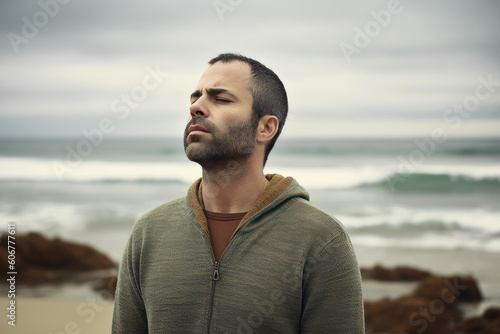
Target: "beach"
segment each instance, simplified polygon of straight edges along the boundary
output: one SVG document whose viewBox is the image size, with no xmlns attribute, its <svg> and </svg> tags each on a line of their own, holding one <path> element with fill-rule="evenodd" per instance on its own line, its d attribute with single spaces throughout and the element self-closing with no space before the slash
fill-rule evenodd
<svg viewBox="0 0 500 334">
<path fill-rule="evenodd" d="M 5 318 L 0 327 L 2 333 L 12 333 L 27 334 L 38 333 L 42 334 L 77 333 L 110 333 L 113 308 L 113 301 L 108 293 L 93 289 L 94 284 L 90 282 L 76 284 L 70 283 L 55 285 L 44 285 L 36 287 L 19 286 L 16 298 L 16 327 L 9 326 Z M 416 251 L 412 249 L 389 249 L 357 248 L 356 252 L 361 267 L 368 268 L 376 264 L 381 264 L 387 267 L 395 267 L 399 265 L 410 266 L 426 270 L 438 275 L 447 276 L 457 274 L 466 276 L 471 275 L 477 279 L 484 298 L 482 302 L 461 304 L 461 309 L 467 317 L 480 315 L 489 307 L 493 306 L 500 307 L 500 271 L 496 265 L 500 260 L 500 254 L 480 252 L 441 250 Z M 417 286 L 418 282 L 384 282 L 373 280 L 363 280 L 363 298 L 368 301 L 375 301 L 386 297 L 395 298 L 410 294 Z M 0 299 L 3 310 L 7 308 L 9 300 L 4 290 Z"/>
<path fill-rule="evenodd" d="M 99 301 L 95 305 L 91 304 L 85 299 L 59 299 L 27 297 L 16 298 L 17 312 L 16 327 L 10 325 L 4 320 L 0 326 L 0 332 L 5 333 L 30 334 L 59 334 L 110 333 L 113 308 L 113 301 Z M 4 311 L 10 301 L 5 297 L 1 297 L 0 302 Z"/>
<path fill-rule="evenodd" d="M 444 276 L 454 275 L 471 276 L 477 280 L 484 298 L 481 302 L 461 304 L 460 308 L 466 316 L 479 315 L 490 306 L 500 306 L 500 191 L 500 141 L 495 139 L 450 140 L 440 145 L 419 164 L 407 165 L 418 148 L 414 140 L 333 140 L 283 140 L 271 155 L 264 172 L 291 175 L 309 191 L 311 203 L 340 220 L 349 234 L 361 267 L 368 268 L 378 264 L 388 267 L 409 266 Z M 180 140 L 170 139 L 124 139 L 105 142 L 86 157 L 62 174 L 57 173 L 53 166 L 67 163 L 69 147 L 77 147 L 78 139 L 24 140 L 2 139 L 0 147 L 0 216 L 3 222 L 15 225 L 17 235 L 36 232 L 48 238 L 58 237 L 71 242 L 88 245 L 108 256 L 114 263 L 118 264 L 135 221 L 150 209 L 186 194 L 188 187 L 201 173 L 200 168 L 185 158 Z M 109 333 L 112 314 L 112 300 L 94 290 L 91 282 L 31 287 L 19 285 L 16 292 L 17 309 L 16 328 L 9 327 L 6 316 L 0 328 L 3 333 Z M 412 293 L 418 282 L 386 282 L 363 280 L 363 293 L 365 301 L 374 301 L 386 297 L 395 298 Z M 90 301 L 99 299 L 97 310 L 84 306 Z M 2 288 L 1 303 L 7 305 L 7 292 Z"/>
</svg>

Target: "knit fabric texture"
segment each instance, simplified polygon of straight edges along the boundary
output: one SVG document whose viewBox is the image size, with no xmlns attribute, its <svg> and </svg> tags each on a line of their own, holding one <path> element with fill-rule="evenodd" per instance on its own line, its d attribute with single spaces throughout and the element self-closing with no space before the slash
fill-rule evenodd
<svg viewBox="0 0 500 334">
<path fill-rule="evenodd" d="M 350 240 L 340 222 L 311 204 L 308 193 L 292 178 L 273 174 L 266 176 L 270 182 L 264 192 L 239 224 L 219 261 L 215 261 L 200 193 L 201 178 L 190 187 L 187 196 L 157 207 L 136 221 L 120 266 L 111 333 L 364 333 L 364 319 L 359 268 Z"/>
</svg>

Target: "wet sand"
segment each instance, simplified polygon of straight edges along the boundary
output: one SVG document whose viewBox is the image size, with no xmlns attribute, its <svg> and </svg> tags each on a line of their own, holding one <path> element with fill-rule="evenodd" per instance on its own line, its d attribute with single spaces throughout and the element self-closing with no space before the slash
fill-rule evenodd
<svg viewBox="0 0 500 334">
<path fill-rule="evenodd" d="M 79 300 L 62 300 L 46 298 L 26 298 L 22 297 L 16 298 L 16 316 L 15 327 L 8 324 L 8 319 L 5 315 L 8 307 L 9 299 L 5 297 L 0 297 L 0 303 L 3 314 L 0 329 L 0 333 L 33 334 L 98 334 L 111 332 L 111 323 L 113 308 L 113 301 L 96 300 L 89 299 Z"/>
</svg>

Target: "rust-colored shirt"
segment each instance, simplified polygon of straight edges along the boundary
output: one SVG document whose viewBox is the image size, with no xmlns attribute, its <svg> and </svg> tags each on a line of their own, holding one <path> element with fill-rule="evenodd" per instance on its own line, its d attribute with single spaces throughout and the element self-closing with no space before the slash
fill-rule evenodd
<svg viewBox="0 0 500 334">
<path fill-rule="evenodd" d="M 216 261 L 220 261 L 219 260 L 222 254 L 228 245 L 233 234 L 241 220 L 246 214 L 246 212 L 240 213 L 220 213 L 212 212 L 205 210 L 204 211 L 207 221 L 210 234 L 210 240 L 213 250 Z"/>
</svg>

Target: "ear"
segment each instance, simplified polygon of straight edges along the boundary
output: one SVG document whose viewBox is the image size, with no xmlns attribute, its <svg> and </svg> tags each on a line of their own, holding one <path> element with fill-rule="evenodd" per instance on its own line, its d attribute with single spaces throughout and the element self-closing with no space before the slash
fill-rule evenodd
<svg viewBox="0 0 500 334">
<path fill-rule="evenodd" d="M 272 115 L 266 115 L 260 118 L 259 124 L 257 129 L 256 138 L 257 143 L 261 143 L 266 144 L 275 136 L 278 130 L 279 125 L 279 121 L 277 117 Z"/>
</svg>

